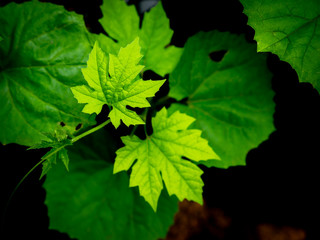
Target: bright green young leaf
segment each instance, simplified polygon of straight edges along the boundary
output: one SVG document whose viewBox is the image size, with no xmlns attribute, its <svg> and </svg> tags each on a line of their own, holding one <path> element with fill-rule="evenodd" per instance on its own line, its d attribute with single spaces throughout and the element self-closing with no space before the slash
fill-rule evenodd
<svg viewBox="0 0 320 240">
<path fill-rule="evenodd" d="M 286 61 L 296 70 L 300 81 L 312 83 L 315 88 L 320 92 L 320 28 L 319 20 L 320 16 L 320 4 L 319 0 L 311 0 L 307 1 L 299 0 L 281 0 L 277 1 L 269 0 L 240 0 L 244 7 L 244 12 L 248 17 L 248 23 L 255 31 L 255 36 L 254 38 L 257 42 L 259 52 L 271 52 L 278 55 L 281 60 Z"/>
<path fill-rule="evenodd" d="M 114 145 L 114 140 L 105 136 L 97 138 L 97 134 L 93 134 L 84 139 L 90 146 L 84 145 L 82 140 L 74 146 L 69 148 L 70 164 L 70 173 L 66 172 L 62 164 L 57 163 L 55 170 L 48 173 L 44 186 L 46 190 L 46 203 L 50 220 L 50 229 L 55 229 L 61 232 L 68 233 L 71 238 L 75 238 L 79 240 L 86 240 L 91 239 L 98 240 L 102 239 L 133 240 L 146 240 L 164 238 L 169 227 L 173 222 L 174 215 L 177 210 L 177 199 L 171 197 L 165 192 L 160 196 L 158 210 L 156 214 L 139 194 L 138 190 L 133 188 L 128 187 L 128 177 L 126 173 L 112 175 L 112 165 L 105 161 L 112 161 L 114 158 L 114 149 L 109 150 L 105 148 Z M 96 133 L 101 135 L 100 131 Z"/>
<path fill-rule="evenodd" d="M 162 76 L 168 73 L 171 73 L 179 60 L 182 53 L 182 49 L 173 46 L 169 46 L 173 33 L 169 25 L 169 21 L 160 2 L 148 12 L 145 13 L 141 29 L 139 29 L 140 20 L 138 15 L 134 6 L 128 6 L 124 0 L 104 0 L 102 7 L 103 18 L 99 20 L 106 32 L 114 39 L 118 40 L 117 45 L 107 37 L 103 36 L 98 37 L 101 46 L 104 51 L 108 52 L 113 49 L 122 47 L 133 41 L 136 37 L 140 37 L 141 46 L 142 50 L 141 51 L 144 56 L 143 61 L 146 70 L 150 69 Z"/>
<path fill-rule="evenodd" d="M 68 153 L 65 147 L 70 146 L 73 144 L 69 138 L 69 135 L 68 130 L 58 125 L 59 128 L 56 129 L 53 134 L 44 134 L 51 140 L 49 141 L 42 141 L 39 143 L 34 145 L 27 150 L 35 149 L 48 148 L 52 148 L 40 159 L 44 160 L 41 174 L 40 179 L 45 175 L 46 175 L 51 168 L 52 168 L 53 164 L 56 164 L 57 160 L 61 160 L 68 172 L 69 170 L 69 160 Z"/>
<path fill-rule="evenodd" d="M 69 170 L 69 160 L 70 162 L 67 150 L 64 148 L 62 149 L 58 152 L 58 156 L 61 160 L 65 167 L 68 172 Z"/>
<path fill-rule="evenodd" d="M 132 168 L 132 172 L 130 178 L 130 187 L 138 186 L 140 193 L 156 212 L 159 197 L 163 187 L 162 179 L 163 180 L 170 195 L 176 194 L 179 200 L 187 199 L 202 203 L 202 189 L 203 183 L 201 179 L 202 170 L 190 161 L 182 159 L 183 156 L 194 161 L 198 161 L 212 159 L 219 160 L 219 158 L 208 145 L 207 140 L 201 138 L 201 130 L 187 129 L 195 119 L 185 114 L 181 114 L 178 110 L 169 117 L 164 107 L 152 120 L 153 132 L 152 136 L 148 136 L 146 140 L 142 140 L 135 136 L 131 137 L 127 136 L 121 138 L 125 146 L 121 148 L 116 152 L 117 156 L 115 162 L 114 169 L 114 173 L 129 169 L 137 159 L 137 161 Z"/>
<path fill-rule="evenodd" d="M 87 82 L 90 87 L 84 85 L 70 88 L 79 103 L 86 103 L 83 112 L 88 113 L 100 113 L 103 105 L 106 104 L 113 108 L 109 114 L 111 121 L 116 128 L 120 125 L 120 120 L 129 127 L 129 125 L 144 124 L 142 120 L 134 111 L 127 109 L 127 106 L 140 108 L 149 107 L 150 105 L 146 98 L 153 97 L 166 80 L 154 81 L 144 81 L 136 76 L 141 72 L 144 66 L 138 65 L 142 56 L 140 52 L 139 40 L 137 37 L 132 43 L 128 44 L 125 48 L 121 48 L 117 56 L 110 54 L 108 58 L 96 43 L 89 57 L 88 63 L 88 67 L 82 70 L 84 76 Z"/>
<path fill-rule="evenodd" d="M 47 158 L 42 164 L 42 170 L 40 178 L 41 179 L 47 174 L 54 164 L 55 165 L 57 163 L 57 159 L 58 155 L 57 157 L 58 154 L 53 154 L 53 155 Z M 51 149 L 48 153 L 51 153 L 55 150 Z"/>
<path fill-rule="evenodd" d="M 0 9 L 0 34 L 3 38 L 0 45 L 0 123 L 1 127 L 0 136 L 0 142 L 4 144 L 15 143 L 30 146 L 43 140 L 48 140 L 42 132 L 53 132 L 58 122 L 64 122 L 66 126 L 71 132 L 75 132 L 76 126 L 81 123 L 84 128 L 94 124 L 93 118 L 81 112 L 81 107 L 74 98 L 69 87 L 84 84 L 80 69 L 84 67 L 92 47 L 89 40 L 89 36 L 84 24 L 83 17 L 67 11 L 61 6 L 35 1 L 19 4 L 11 3 Z"/>
<path fill-rule="evenodd" d="M 69 170 L 69 158 L 67 150 L 64 148 L 68 145 L 70 145 L 72 144 L 68 144 L 66 145 L 62 145 L 62 147 L 60 150 L 55 148 L 53 148 L 45 155 L 44 155 L 42 159 L 46 158 L 46 159 L 42 164 L 42 172 L 40 178 L 41 179 L 45 176 L 52 167 L 54 163 L 54 166 L 57 162 L 57 159 L 62 161 L 62 162 L 67 170 L 68 172 Z M 50 155 L 49 157 L 47 156 Z"/>
<path fill-rule="evenodd" d="M 220 157 L 222 161 L 208 161 L 202 163 L 205 165 L 226 168 L 230 166 L 245 165 L 246 154 L 251 149 L 258 146 L 261 142 L 267 139 L 269 134 L 274 130 L 273 123 L 274 104 L 273 99 L 274 93 L 271 87 L 271 75 L 266 66 L 265 56 L 256 53 L 255 45 L 247 43 L 242 36 L 215 31 L 206 33 L 202 32 L 190 38 L 185 45 L 183 55 L 178 65 L 170 76 L 170 96 L 180 100 L 188 97 L 187 104 L 174 104 L 169 108 L 169 112 L 181 111 L 197 119 L 191 127 L 203 130 L 203 137 L 209 140 L 209 144 Z"/>
</svg>

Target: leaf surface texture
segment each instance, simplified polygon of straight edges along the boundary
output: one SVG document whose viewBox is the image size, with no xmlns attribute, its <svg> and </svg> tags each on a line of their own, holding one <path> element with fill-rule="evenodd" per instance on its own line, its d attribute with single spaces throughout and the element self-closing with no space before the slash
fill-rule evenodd
<svg viewBox="0 0 320 240">
<path fill-rule="evenodd" d="M 84 76 L 89 86 L 85 85 L 73 87 L 71 89 L 75 97 L 79 103 L 86 103 L 83 112 L 91 114 L 94 113 L 99 114 L 104 104 L 109 105 L 112 109 L 109 114 L 112 124 L 117 128 L 120 124 L 121 119 L 127 126 L 131 125 L 144 124 L 143 120 L 132 110 L 127 109 L 127 106 L 140 108 L 149 107 L 150 105 L 146 98 L 153 97 L 162 85 L 165 80 L 154 81 L 150 80 L 146 81 L 142 80 L 138 75 L 144 66 L 138 64 L 142 57 L 140 50 L 139 40 L 137 37 L 134 41 L 123 48 L 121 48 L 117 56 L 111 54 L 107 57 L 98 45 L 97 42 L 89 56 L 88 67 L 82 70 Z"/>
<path fill-rule="evenodd" d="M 320 26 L 319 22 L 320 14 L 320 4 L 318 0 L 311 0 L 307 2 L 300 0 L 295 1 L 289 0 L 274 1 L 270 0 L 240 0 L 244 7 L 244 12 L 248 17 L 248 24 L 255 30 L 255 34 L 254 38 L 257 42 L 259 52 L 271 52 L 278 55 L 280 59 L 289 63 L 296 71 L 301 82 L 310 82 L 320 93 Z"/>
<path fill-rule="evenodd" d="M 69 163 L 70 172 L 66 172 L 63 165 L 58 163 L 54 171 L 50 171 L 47 176 L 44 186 L 46 190 L 46 203 L 50 220 L 50 229 L 55 229 L 61 232 L 66 232 L 71 238 L 75 238 L 81 240 L 94 239 L 98 240 L 107 239 L 116 239 L 123 240 L 132 239 L 143 240 L 156 239 L 165 237 L 167 230 L 172 223 L 174 215 L 177 210 L 177 199 L 169 196 L 165 191 L 161 194 L 159 202 L 159 210 L 156 214 L 140 195 L 136 189 L 128 187 L 128 175 L 124 173 L 112 175 L 112 164 L 106 161 L 112 161 L 114 152 L 114 141 L 110 134 L 105 135 L 100 132 L 97 132 L 80 141 L 77 145 L 69 148 L 70 164 Z"/>
<path fill-rule="evenodd" d="M 169 21 L 160 2 L 148 12 L 145 13 L 142 23 L 142 27 L 139 28 L 140 19 L 133 5 L 129 6 L 124 1 L 118 0 L 104 0 L 101 8 L 103 15 L 100 22 L 104 29 L 109 35 L 113 39 L 117 40 L 117 43 L 113 42 L 110 38 L 100 35 L 99 40 L 102 48 L 107 52 L 114 53 L 115 50 L 125 46 L 137 37 L 140 37 L 141 47 L 141 51 L 144 56 L 143 61 L 145 67 L 144 71 L 150 69 L 162 76 L 168 73 L 171 73 L 179 60 L 182 53 L 182 49 L 169 45 L 173 34 L 173 32 L 170 28 Z"/>
<path fill-rule="evenodd" d="M 209 161 L 203 162 L 204 165 L 225 168 L 238 165 L 245 165 L 246 154 L 251 149 L 256 147 L 263 141 L 267 139 L 269 134 L 274 130 L 273 122 L 274 104 L 273 99 L 274 93 L 271 87 L 271 74 L 267 69 L 265 56 L 256 53 L 255 46 L 246 42 L 243 36 L 215 31 L 206 33 L 201 32 L 190 38 L 185 45 L 183 55 L 179 63 L 169 78 L 170 89 L 169 96 L 179 100 L 187 98 L 186 104 L 174 104 L 169 108 L 169 112 L 181 111 L 197 119 L 191 127 L 202 130 L 204 138 L 208 139 L 210 145 L 220 157 L 222 161 Z"/>
<path fill-rule="evenodd" d="M 90 116 L 81 112 L 81 107 L 73 97 L 69 87 L 85 83 L 80 69 L 84 67 L 92 47 L 90 40 L 92 36 L 87 32 L 82 16 L 67 11 L 61 6 L 35 1 L 19 4 L 11 3 L 0 9 L 0 22 L 1 26 L 0 33 L 3 39 L 0 45 L 0 101 L 1 105 L 0 116 L 0 124 L 2 129 L 0 133 L 0 140 L 3 144 L 14 143 L 30 146 L 48 139 L 43 132 L 53 132 L 58 122 L 63 122 L 70 131 L 74 133 L 77 125 L 81 123 L 84 128 L 95 123 Z"/>
<path fill-rule="evenodd" d="M 219 160 L 219 158 L 208 145 L 207 140 L 201 138 L 201 130 L 187 129 L 195 119 L 179 112 L 175 112 L 169 117 L 167 111 L 164 107 L 152 120 L 153 134 L 144 141 L 135 136 L 131 137 L 127 136 L 121 138 L 125 146 L 121 148 L 116 152 L 117 156 L 115 162 L 114 169 L 114 173 L 129 169 L 133 164 L 130 180 L 130 187 L 139 186 L 140 193 L 156 212 L 159 197 L 163 187 L 162 179 L 163 180 L 170 196 L 174 194 L 181 200 L 186 199 L 202 203 L 202 189 L 203 183 L 201 179 L 202 170 L 193 163 L 188 160 L 182 159 L 183 156 L 194 161 L 213 159 Z M 138 162 L 134 163 L 135 159 Z"/>
</svg>

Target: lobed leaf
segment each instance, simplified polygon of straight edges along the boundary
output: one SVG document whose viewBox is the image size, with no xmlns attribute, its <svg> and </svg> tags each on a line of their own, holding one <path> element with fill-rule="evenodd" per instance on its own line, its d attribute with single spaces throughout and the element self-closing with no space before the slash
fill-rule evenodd
<svg viewBox="0 0 320 240">
<path fill-rule="evenodd" d="M 240 0 L 244 7 L 244 12 L 248 17 L 248 24 L 255 30 L 255 34 L 254 38 L 257 42 L 258 52 L 271 52 L 278 55 L 280 59 L 289 63 L 296 70 L 301 82 L 310 82 L 320 93 L 320 39 L 320 27 L 318 23 L 320 16 L 320 5 L 318 0 L 311 0 L 307 2 L 300 0 L 282 0 L 278 1 L 266 0 Z"/>
<path fill-rule="evenodd" d="M 13 143 L 30 146 L 43 140 L 49 140 L 42 132 L 52 132 L 58 123 L 62 121 L 73 134 L 77 126 L 80 122 L 84 128 L 95 124 L 94 120 L 88 115 L 81 112 L 81 107 L 74 98 L 70 90 L 71 86 L 79 85 L 84 83 L 80 69 L 84 66 L 91 48 L 90 34 L 87 32 L 82 16 L 66 11 L 62 6 L 34 1 L 21 4 L 12 3 L 0 8 L 0 34 L 3 39 L 0 45 L 0 124 L 2 128 L 0 132 L 0 142 L 4 144 Z"/>
<path fill-rule="evenodd" d="M 52 167 L 52 165 L 57 163 L 57 156 L 58 158 L 57 154 L 53 154 L 53 155 L 47 158 L 42 164 L 42 171 L 40 177 L 41 180 L 49 171 Z M 44 157 L 50 154 L 54 153 L 54 149 L 51 149 Z"/>
<path fill-rule="evenodd" d="M 208 145 L 207 140 L 201 138 L 201 131 L 187 129 L 190 124 L 196 120 L 188 115 L 177 112 L 168 117 L 167 111 L 164 107 L 152 120 L 153 134 L 144 141 L 135 136 L 126 136 L 121 138 L 125 146 L 116 151 L 117 156 L 115 162 L 114 169 L 114 173 L 129 169 L 133 164 L 130 180 L 130 187 L 138 186 L 140 193 L 156 212 L 159 197 L 163 187 L 162 179 L 166 185 L 169 195 L 175 194 L 179 200 L 187 199 L 202 203 L 202 189 L 203 183 L 201 179 L 202 170 L 190 161 L 183 160 L 182 156 L 196 161 L 214 159 L 219 160 L 219 158 Z"/>
<path fill-rule="evenodd" d="M 128 6 L 123 0 L 104 0 L 101 9 L 104 16 L 99 20 L 104 29 L 113 39 L 117 40 L 117 43 L 113 42 L 110 38 L 103 36 L 99 36 L 99 41 L 102 48 L 107 52 L 114 52 L 115 50 L 125 46 L 137 37 L 139 37 L 141 44 L 141 51 L 144 56 L 143 63 L 145 66 L 145 70 L 152 70 L 163 77 L 166 73 L 171 73 L 178 62 L 183 50 L 174 46 L 169 46 L 173 33 L 173 32 L 170 28 L 169 21 L 160 2 L 148 12 L 145 13 L 141 29 L 139 28 L 140 20 L 138 15 L 134 6 Z"/>
<path fill-rule="evenodd" d="M 251 149 L 258 146 L 261 141 L 265 140 L 274 129 L 273 122 L 274 104 L 273 99 L 274 93 L 271 87 L 271 75 L 266 65 L 265 56 L 256 53 L 255 45 L 246 43 L 244 37 L 227 33 L 215 31 L 206 33 L 201 32 L 190 38 L 185 45 L 183 55 L 178 65 L 170 76 L 170 89 L 169 96 L 179 100 L 186 98 L 186 104 L 174 104 L 169 108 L 169 112 L 181 111 L 197 119 L 191 127 L 202 130 L 204 138 L 208 139 L 210 145 L 220 157 L 222 161 L 208 161 L 200 163 L 208 167 L 214 166 L 224 168 L 239 165 L 245 165 L 246 154 Z"/>
<path fill-rule="evenodd" d="M 112 173 L 112 165 L 105 160 L 113 161 L 114 156 L 114 140 L 112 136 L 97 132 L 82 140 L 76 146 L 69 148 L 70 162 L 70 172 L 67 174 L 62 165 L 58 163 L 55 171 L 50 171 L 47 176 L 44 186 L 46 190 L 46 198 L 45 202 L 48 207 L 48 212 L 50 219 L 50 229 L 55 229 L 69 234 L 70 238 L 76 238 L 80 240 L 95 239 L 116 239 L 121 240 L 132 239 L 143 240 L 156 239 L 165 237 L 167 230 L 172 223 L 174 215 L 177 210 L 177 202 L 176 198 L 169 197 L 167 193 L 161 194 L 158 207 L 159 211 L 156 214 L 149 205 L 139 195 L 137 189 L 128 187 L 128 177 L 125 173 L 114 175 Z"/>
<path fill-rule="evenodd" d="M 52 167 L 53 165 L 57 164 L 57 159 L 62 161 L 62 162 L 64 165 L 66 170 L 69 171 L 69 160 L 68 151 L 64 148 L 67 146 L 72 144 L 65 144 L 61 149 L 55 148 L 53 148 L 42 157 L 42 159 L 46 158 L 44 162 L 42 164 L 42 170 L 40 178 L 41 179 L 47 174 Z"/>
<path fill-rule="evenodd" d="M 166 80 L 153 81 L 149 80 L 145 81 L 137 77 L 144 66 L 138 64 L 142 56 L 140 52 L 139 40 L 137 37 L 132 43 L 128 44 L 125 48 L 121 48 L 117 56 L 110 54 L 108 58 L 96 43 L 89 57 L 88 65 L 87 69 L 83 69 L 83 74 L 89 86 L 84 85 L 70 88 L 79 103 L 86 103 L 83 112 L 88 113 L 100 113 L 103 105 L 106 104 L 113 108 L 109 114 L 112 124 L 117 128 L 120 124 L 121 119 L 127 126 L 131 125 L 144 124 L 141 118 L 133 111 L 128 109 L 127 106 L 140 108 L 149 107 L 150 105 L 146 98 L 153 97 Z"/>
<path fill-rule="evenodd" d="M 73 142 L 69 139 L 68 130 L 63 127 L 59 125 L 58 125 L 54 132 L 50 134 L 48 133 L 43 134 L 45 135 L 52 141 L 43 141 L 28 148 L 28 150 L 35 149 L 48 148 L 52 148 L 41 158 L 43 162 L 42 165 L 42 172 L 40 178 L 40 179 L 48 173 L 48 172 L 57 161 L 57 159 L 62 161 L 66 168 L 68 172 L 69 170 L 69 160 L 68 153 L 66 149 L 67 146 L 71 146 Z"/>
</svg>

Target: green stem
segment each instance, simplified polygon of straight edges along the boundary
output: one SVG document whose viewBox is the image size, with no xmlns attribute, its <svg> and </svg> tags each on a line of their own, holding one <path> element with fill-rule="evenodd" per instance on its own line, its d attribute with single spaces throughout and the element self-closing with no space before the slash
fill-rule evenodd
<svg viewBox="0 0 320 240">
<path fill-rule="evenodd" d="M 149 108 L 146 108 L 141 115 L 141 117 L 144 121 L 145 122 L 144 126 L 144 130 L 146 137 L 148 136 L 147 131 L 147 126 L 146 128 L 147 122 L 147 117 L 149 110 Z"/>
<path fill-rule="evenodd" d="M 3 232 L 5 219 L 8 208 L 11 201 L 14 195 L 20 186 L 24 181 L 39 165 L 44 162 L 47 158 L 44 158 L 40 161 L 29 170 L 27 174 L 24 175 L 24 176 L 19 182 L 14 189 L 9 198 L 7 202 L 2 216 L 1 227 L 1 232 Z"/>
<path fill-rule="evenodd" d="M 102 128 L 107 125 L 107 124 L 111 122 L 110 118 L 109 120 L 108 120 L 97 126 L 83 133 L 78 136 L 74 137 L 71 141 L 73 143 L 90 134 Z"/>
<path fill-rule="evenodd" d="M 44 157 L 35 165 L 26 173 L 16 186 L 11 194 L 9 198 L 6 206 L 5 211 L 6 213 L 7 208 L 13 197 L 15 193 L 20 186 L 29 175 L 41 164 L 47 159 L 53 155 L 54 154 L 61 150 L 61 149 L 65 147 L 66 146 L 61 146 L 54 151 Z M 5 213 L 4 214 L 5 216 Z"/>
<path fill-rule="evenodd" d="M 29 170 L 27 174 L 24 175 L 24 176 L 19 182 L 16 186 L 9 198 L 8 204 L 19 187 L 24 181 L 33 171 L 34 170 L 47 159 L 47 157 L 42 159 L 40 161 Z M 50 154 L 51 157 L 51 155 L 50 153 L 48 156 L 48 158 Z"/>
<path fill-rule="evenodd" d="M 168 96 L 165 96 L 161 98 L 156 102 L 155 106 L 156 105 L 157 106 L 162 105 L 164 105 L 169 102 L 167 101 L 170 99 L 173 99 Z"/>
<path fill-rule="evenodd" d="M 146 138 L 148 137 L 147 128 L 146 124 L 144 124 L 144 130 Z"/>
<path fill-rule="evenodd" d="M 14 189 L 9 198 L 6 205 L 2 219 L 1 228 L 3 228 L 4 224 L 4 220 L 7 210 L 8 207 L 14 195 L 20 186 L 29 175 L 41 164 L 47 159 L 51 157 L 53 155 L 58 152 L 62 149 L 68 145 L 62 145 L 64 146 L 59 147 L 49 154 L 44 156 L 40 161 L 29 170 L 27 174 L 24 175 L 24 176 L 19 182 Z M 73 143 L 94 132 L 102 128 L 112 121 L 110 119 L 93 128 L 71 139 L 72 144 Z"/>
<path fill-rule="evenodd" d="M 41 163 L 45 160 L 49 158 L 53 155 L 60 151 L 62 149 L 71 144 L 65 144 L 67 145 L 63 145 L 56 149 L 52 152 L 51 151 L 48 155 L 44 155 L 41 159 L 40 163 Z M 36 166 L 37 166 L 40 164 L 38 163 Z"/>
<path fill-rule="evenodd" d="M 134 126 L 130 134 L 130 136 L 131 138 L 134 134 L 138 126 L 139 125 L 134 125 Z"/>
</svg>

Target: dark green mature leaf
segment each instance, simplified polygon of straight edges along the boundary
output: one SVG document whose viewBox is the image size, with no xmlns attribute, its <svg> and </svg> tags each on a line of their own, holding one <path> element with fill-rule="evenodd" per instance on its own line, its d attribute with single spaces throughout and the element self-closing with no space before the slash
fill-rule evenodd
<svg viewBox="0 0 320 240">
<path fill-rule="evenodd" d="M 166 108 L 162 108 L 152 120 L 153 134 L 146 139 L 142 140 L 136 136 L 126 136 L 121 138 L 125 146 L 116 151 L 117 156 L 114 167 L 114 173 L 130 169 L 133 164 L 132 171 L 130 178 L 130 187 L 139 186 L 140 193 L 152 207 L 156 212 L 159 197 L 163 187 L 163 180 L 170 195 L 175 194 L 180 201 L 186 199 L 195 201 L 202 204 L 202 188 L 204 184 L 201 178 L 202 170 L 197 166 L 191 162 L 181 158 L 185 157 L 194 161 L 202 161 L 210 159 L 220 160 L 216 154 L 208 145 L 208 140 L 201 138 L 201 130 L 187 129 L 195 120 L 195 119 L 178 111 L 168 116 Z"/>
<path fill-rule="evenodd" d="M 209 144 L 220 157 L 222 161 L 203 162 L 204 165 L 226 168 L 230 166 L 244 165 L 247 152 L 252 148 L 257 147 L 259 143 L 267 138 L 270 133 L 274 130 L 273 121 L 274 104 L 272 100 L 274 94 L 271 88 L 271 75 L 266 66 L 265 57 L 257 53 L 254 45 L 246 43 L 244 37 L 215 31 L 207 33 L 199 33 L 188 40 L 185 46 L 183 56 L 170 77 L 170 96 L 179 100 L 188 97 L 187 105 L 179 104 L 173 105 L 168 109 L 172 112 L 179 110 L 198 119 L 191 127 L 203 130 L 203 137 L 209 140 Z M 214 57 L 220 55 L 226 51 L 221 61 Z"/>
<path fill-rule="evenodd" d="M 157 5 L 148 12 L 145 13 L 143 18 L 142 27 L 139 32 L 139 36 L 141 40 L 142 52 L 144 56 L 144 65 L 146 66 L 146 70 L 150 69 L 162 76 L 168 73 L 171 73 L 177 64 L 180 58 L 182 53 L 182 49 L 173 46 L 169 46 L 173 33 L 173 32 L 170 28 L 169 20 L 166 16 L 160 0 Z"/>
<path fill-rule="evenodd" d="M 139 195 L 138 190 L 128 187 L 128 177 L 125 173 L 114 175 L 112 173 L 112 165 L 104 160 L 114 158 L 114 150 L 106 151 L 105 146 L 113 145 L 113 140 L 94 136 L 89 135 L 88 142 L 94 142 L 93 149 L 81 144 L 70 148 L 69 152 L 70 158 L 70 172 L 68 173 L 64 170 L 62 164 L 57 164 L 55 171 L 50 171 L 44 184 L 47 194 L 46 202 L 50 219 L 50 228 L 68 233 L 70 237 L 82 240 L 95 239 L 93 240 L 112 239 L 122 240 L 132 239 L 143 240 L 156 239 L 164 237 L 170 225 L 172 224 L 174 215 L 177 210 L 177 198 L 171 198 L 165 192 L 161 195 L 157 214 Z"/>
<path fill-rule="evenodd" d="M 128 6 L 125 1 L 121 0 L 103 0 L 103 3 L 101 7 L 103 17 L 99 20 L 104 29 L 111 37 L 115 39 L 123 46 L 124 46 L 131 42 L 138 36 L 140 19 L 137 13 L 134 5 Z"/>
<path fill-rule="evenodd" d="M 121 47 L 125 46 L 137 37 L 139 37 L 141 41 L 142 55 L 144 55 L 143 62 L 146 70 L 150 69 L 162 76 L 168 73 L 171 73 L 179 60 L 182 53 L 182 49 L 172 46 L 168 46 L 171 40 L 173 33 L 169 25 L 169 20 L 166 15 L 160 2 L 148 12 L 145 13 L 141 29 L 139 29 L 139 24 L 140 20 L 138 15 L 134 6 L 129 6 L 122 0 L 104 0 L 102 7 L 103 18 L 100 21 L 105 30 L 112 38 L 118 40 L 117 44 L 105 36 L 100 36 L 99 41 L 101 46 L 105 52 L 110 52 L 114 54 Z"/>
<path fill-rule="evenodd" d="M 55 129 L 58 122 L 63 122 L 72 134 L 77 126 L 80 122 L 84 128 L 95 123 L 86 114 L 80 112 L 82 108 L 74 98 L 70 90 L 71 86 L 85 84 L 80 68 L 85 67 L 89 53 L 92 48 L 86 28 L 82 17 L 74 13 L 68 12 L 61 6 L 35 1 L 20 4 L 12 3 L 0 9 L 0 34 L 3 38 L 0 45 L 0 123 L 1 127 L 0 140 L 3 144 L 16 143 L 30 146 L 43 140 L 49 140 L 42 132 L 51 132 Z"/>
<path fill-rule="evenodd" d="M 278 55 L 281 60 L 286 61 L 296 70 L 300 81 L 313 83 L 312 84 L 320 93 L 320 24 L 318 24 L 320 16 L 320 4 L 319 0 L 311 0 L 307 1 L 301 0 L 281 0 L 277 1 L 271 0 L 240 0 L 244 7 L 244 12 L 248 17 L 248 23 L 255 31 L 255 36 L 254 38 L 257 42 L 259 52 L 271 52 Z"/>
</svg>

